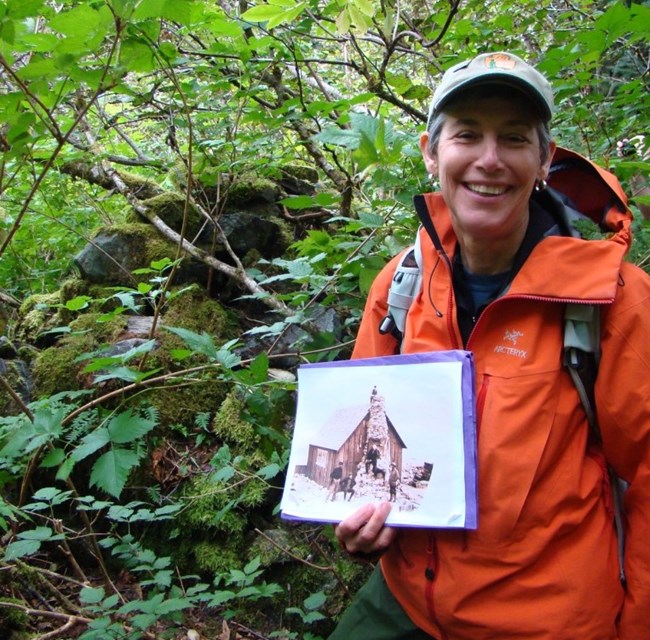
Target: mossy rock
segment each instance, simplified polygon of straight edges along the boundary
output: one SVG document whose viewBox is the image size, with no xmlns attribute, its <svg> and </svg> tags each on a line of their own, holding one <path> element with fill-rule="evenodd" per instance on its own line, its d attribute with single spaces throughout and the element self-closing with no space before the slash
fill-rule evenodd
<svg viewBox="0 0 650 640">
<path fill-rule="evenodd" d="M 62 313 L 60 291 L 48 294 L 35 294 L 27 297 L 21 305 L 18 312 L 18 318 L 15 328 L 15 335 L 18 341 L 42 346 L 55 340 L 55 336 L 45 337 L 48 331 L 67 324 L 67 320 L 72 316 L 68 313 L 68 318 L 63 317 L 67 314 Z"/>
<path fill-rule="evenodd" d="M 188 544 L 182 543 L 179 548 L 182 554 L 190 559 L 188 566 L 196 570 L 213 574 L 228 573 L 230 569 L 240 565 L 244 547 L 243 537 L 228 536 L 218 540 L 204 540 Z"/>
<path fill-rule="evenodd" d="M 173 260 L 176 255 L 176 249 L 174 245 L 163 238 L 152 225 L 144 223 L 134 223 L 104 227 L 97 232 L 93 239 L 74 259 L 83 279 L 89 282 L 109 285 L 135 286 L 140 281 L 146 281 L 151 276 L 145 275 L 135 277 L 132 272 L 137 269 L 148 268 L 152 262 L 166 258 Z"/>
<path fill-rule="evenodd" d="M 304 181 L 308 182 L 314 185 L 318 182 L 319 178 L 318 171 L 313 166 L 295 163 L 293 164 L 289 164 L 283 165 L 280 169 L 282 176 L 289 176 Z"/>
<path fill-rule="evenodd" d="M 26 640 L 33 636 L 29 631 L 29 614 L 24 611 L 25 602 L 17 599 L 9 598 L 3 598 L 3 602 L 9 605 L 13 603 L 17 605 L 17 609 L 10 606 L 3 606 L 0 610 L 0 637 L 4 640 Z"/>
<path fill-rule="evenodd" d="M 139 200 L 146 200 L 157 196 L 164 192 L 163 188 L 150 178 L 122 170 L 119 173 L 120 177 L 125 184 L 129 187 L 129 191 Z"/>
<path fill-rule="evenodd" d="M 184 328 L 199 333 L 204 332 L 213 337 L 216 343 L 225 342 L 238 336 L 240 332 L 236 315 L 227 309 L 217 301 L 211 298 L 202 290 L 196 287 L 191 290 L 172 296 L 170 300 L 166 305 L 163 315 L 164 326 Z"/>
<path fill-rule="evenodd" d="M 159 416 L 159 424 L 162 429 L 170 428 L 176 425 L 182 425 L 185 431 L 191 431 L 194 427 L 196 414 L 205 413 L 213 414 L 217 410 L 227 391 L 227 384 L 219 380 L 216 375 L 210 376 L 203 374 L 201 380 L 184 386 L 179 386 L 178 380 L 168 386 L 164 385 L 146 390 L 146 401 L 157 409 Z M 157 365 L 155 350 L 147 360 L 148 368 L 154 369 Z"/>
<path fill-rule="evenodd" d="M 240 176 L 237 176 L 227 189 L 226 195 L 227 201 L 226 207 L 229 209 L 235 206 L 235 208 L 258 204 L 275 204 L 281 197 L 281 193 L 277 184 L 271 179 L 251 173 L 247 173 Z"/>
<path fill-rule="evenodd" d="M 127 319 L 123 316 L 119 316 L 109 322 L 98 322 L 99 314 L 81 314 L 70 323 L 71 333 L 62 337 L 56 345 L 43 350 L 35 356 L 32 362 L 32 372 L 36 397 L 41 397 L 68 390 L 75 390 L 83 388 L 89 383 L 81 372 L 86 363 L 76 361 L 79 356 L 95 351 L 103 344 L 109 343 L 125 330 Z"/>
<path fill-rule="evenodd" d="M 185 237 L 194 238 L 202 234 L 200 241 L 209 242 L 211 235 L 212 225 L 206 225 L 211 228 L 206 231 L 205 219 L 201 214 L 198 208 L 187 200 L 184 194 L 172 191 L 168 191 L 147 200 L 142 203 L 150 209 L 169 227 L 179 234 L 183 228 L 183 221 L 186 214 L 185 229 Z"/>
<path fill-rule="evenodd" d="M 213 433 L 219 440 L 228 444 L 240 455 L 254 455 L 258 453 L 260 437 L 253 425 L 242 418 L 242 411 L 245 405 L 240 394 L 234 389 L 228 395 L 221 404 L 212 424 Z M 263 459 L 257 462 L 264 463 Z"/>
</svg>

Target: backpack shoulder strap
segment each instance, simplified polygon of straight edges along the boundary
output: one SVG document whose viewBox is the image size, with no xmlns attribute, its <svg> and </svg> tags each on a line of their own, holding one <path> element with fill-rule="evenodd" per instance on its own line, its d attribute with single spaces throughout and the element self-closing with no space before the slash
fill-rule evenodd
<svg viewBox="0 0 650 640">
<path fill-rule="evenodd" d="M 383 334 L 392 334 L 400 344 L 403 336 L 407 314 L 415 297 L 420 290 L 422 278 L 422 259 L 419 230 L 418 231 L 414 245 L 405 250 L 395 270 L 388 293 L 388 312 L 380 324 L 379 331 Z"/>
<path fill-rule="evenodd" d="M 595 443 L 602 443 L 602 438 L 596 415 L 594 390 L 600 357 L 600 343 L 601 339 L 600 322 L 600 306 L 592 305 L 568 303 L 565 308 L 564 325 L 564 349 L 563 362 L 569 373 L 577 390 L 589 424 L 591 437 Z M 617 535 L 619 567 L 619 577 L 621 582 L 625 587 L 626 581 L 624 566 L 625 530 L 623 512 L 623 494 L 627 486 L 608 464 L 609 480 L 611 485 L 613 514 Z"/>
<path fill-rule="evenodd" d="M 594 408 L 594 388 L 600 356 L 600 308 L 596 305 L 567 303 L 565 308 L 564 321 L 564 349 L 563 362 L 572 378 L 581 399 L 593 437 L 598 443 L 601 439 Z"/>
</svg>

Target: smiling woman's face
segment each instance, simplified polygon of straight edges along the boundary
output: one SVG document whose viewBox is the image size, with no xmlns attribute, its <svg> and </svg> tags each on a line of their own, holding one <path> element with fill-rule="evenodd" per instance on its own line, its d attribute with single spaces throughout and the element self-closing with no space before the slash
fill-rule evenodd
<svg viewBox="0 0 650 640">
<path fill-rule="evenodd" d="M 422 137 L 421 147 L 427 170 L 439 178 L 442 194 L 450 210 L 454 230 L 463 245 L 463 239 L 474 244 L 483 243 L 504 242 L 511 238 L 518 245 L 528 224 L 528 201 L 537 181 L 546 178 L 551 158 L 543 162 L 537 125 L 539 121 L 534 111 L 528 108 L 525 100 L 514 100 L 501 96 L 489 96 L 454 104 L 445 110 L 445 119 L 436 150 L 429 149 L 427 133 Z"/>
</svg>

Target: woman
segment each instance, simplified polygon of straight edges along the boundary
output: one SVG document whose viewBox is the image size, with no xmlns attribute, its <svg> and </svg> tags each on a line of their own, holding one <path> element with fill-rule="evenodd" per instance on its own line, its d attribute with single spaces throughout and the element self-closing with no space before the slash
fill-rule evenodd
<svg viewBox="0 0 650 640">
<path fill-rule="evenodd" d="M 391 503 L 364 506 L 335 529 L 340 545 L 353 555 L 369 557 L 381 554 L 381 563 L 329 639 L 417 640 L 422 639 L 478 640 L 516 638 L 531 640 L 636 640 L 648 636 L 650 614 L 650 462 L 650 277 L 623 260 L 629 245 L 629 211 L 619 213 L 609 239 L 588 241 L 572 235 L 565 205 L 544 189 L 555 146 L 548 133 L 554 98 L 545 77 L 510 53 L 483 54 L 448 70 L 434 94 L 428 126 L 420 145 L 427 170 L 439 180 L 440 192 L 417 197 L 415 204 L 424 228 L 419 231 L 423 257 L 423 288 L 409 312 L 402 344 L 403 353 L 465 348 L 474 352 L 477 392 L 479 512 L 477 531 L 399 529 L 383 526 Z M 563 314 L 567 301 L 602 305 L 602 351 L 596 388 L 596 405 L 604 446 L 588 443 L 588 425 L 576 391 L 561 362 Z M 395 353 L 397 340 L 376 330 L 386 313 L 387 289 L 399 256 L 380 273 L 370 294 L 353 357 L 368 357 Z M 626 498 L 628 525 L 626 557 L 627 594 L 619 579 L 616 539 L 608 501 L 606 459 L 630 485 Z"/>
</svg>

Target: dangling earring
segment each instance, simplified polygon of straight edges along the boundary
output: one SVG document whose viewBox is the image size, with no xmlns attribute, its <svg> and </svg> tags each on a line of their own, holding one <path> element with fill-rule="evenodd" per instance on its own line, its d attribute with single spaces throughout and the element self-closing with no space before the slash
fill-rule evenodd
<svg viewBox="0 0 650 640">
<path fill-rule="evenodd" d="M 429 173 L 428 176 L 433 189 L 437 191 L 438 189 L 439 191 L 439 184 L 438 177 L 437 175 L 433 173 Z"/>
<path fill-rule="evenodd" d="M 546 190 L 548 186 L 548 184 L 545 179 L 541 179 L 536 183 L 535 190 L 539 192 Z"/>
</svg>

